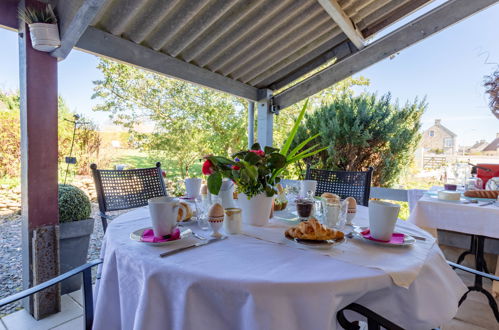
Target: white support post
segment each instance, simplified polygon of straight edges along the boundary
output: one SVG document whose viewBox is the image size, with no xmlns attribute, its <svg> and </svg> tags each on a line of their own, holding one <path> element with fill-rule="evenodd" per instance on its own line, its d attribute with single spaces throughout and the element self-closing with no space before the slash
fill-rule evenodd
<svg viewBox="0 0 499 330">
<path fill-rule="evenodd" d="M 266 97 L 258 101 L 258 113 L 257 118 L 258 122 L 257 125 L 258 134 L 257 138 L 260 145 L 263 149 L 266 146 L 272 146 L 273 142 L 273 113 L 271 112 L 270 103 L 271 94 L 270 90 L 266 90 Z"/>
<path fill-rule="evenodd" d="M 248 149 L 252 148 L 251 147 L 254 143 L 254 102 L 252 101 L 248 101 Z"/>
</svg>

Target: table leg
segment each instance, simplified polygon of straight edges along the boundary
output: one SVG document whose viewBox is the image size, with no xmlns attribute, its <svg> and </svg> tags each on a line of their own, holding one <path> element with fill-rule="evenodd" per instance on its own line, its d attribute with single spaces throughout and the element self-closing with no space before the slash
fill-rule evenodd
<svg viewBox="0 0 499 330">
<path fill-rule="evenodd" d="M 469 292 L 474 291 L 480 292 L 486 296 L 496 319 L 499 323 L 499 311 L 498 306 L 492 294 L 483 288 L 483 279 L 480 275 L 475 275 L 474 285 L 468 287 L 468 292 L 466 292 L 460 300 L 458 305 L 460 306 L 466 298 Z M 473 236 L 472 242 L 475 242 L 474 247 L 469 249 L 474 251 L 476 267 L 476 270 L 488 273 L 484 255 L 484 247 L 485 237 L 481 236 Z"/>
<path fill-rule="evenodd" d="M 462 264 L 461 263 L 468 254 L 470 254 L 475 255 L 476 247 L 476 242 L 475 235 L 471 235 L 470 238 L 470 246 L 469 250 L 464 251 L 458 258 L 457 261 L 458 264 Z"/>
<path fill-rule="evenodd" d="M 499 297 L 499 281 L 493 281 L 492 293 L 495 298 Z M 497 258 L 495 274 L 497 276 L 499 276 L 499 255 Z"/>
</svg>

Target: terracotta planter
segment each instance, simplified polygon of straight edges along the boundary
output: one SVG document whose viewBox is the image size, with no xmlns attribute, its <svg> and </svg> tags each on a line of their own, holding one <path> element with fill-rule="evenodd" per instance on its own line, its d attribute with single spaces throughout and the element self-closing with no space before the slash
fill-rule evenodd
<svg viewBox="0 0 499 330">
<path fill-rule="evenodd" d="M 37 50 L 44 52 L 50 52 L 60 47 L 60 40 L 58 28 L 58 24 L 38 23 L 34 23 L 29 25 L 32 47 Z"/>
<path fill-rule="evenodd" d="M 273 197 L 267 197 L 265 193 L 260 194 L 255 196 L 248 200 L 247 196 L 241 192 L 238 197 L 238 201 L 239 205 L 242 210 L 242 221 L 243 223 L 255 226 L 264 226 L 268 224 L 269 217 L 271 212 Z"/>
</svg>

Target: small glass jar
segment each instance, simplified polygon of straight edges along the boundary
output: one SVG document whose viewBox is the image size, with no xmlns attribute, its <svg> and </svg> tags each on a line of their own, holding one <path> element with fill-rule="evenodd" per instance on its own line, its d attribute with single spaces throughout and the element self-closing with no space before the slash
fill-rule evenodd
<svg viewBox="0 0 499 330">
<path fill-rule="evenodd" d="M 239 208 L 226 208 L 224 211 L 224 219 L 223 226 L 225 233 L 230 234 L 237 234 L 241 233 L 242 217 L 242 210 Z"/>
<path fill-rule="evenodd" d="M 298 215 L 301 221 L 306 221 L 313 213 L 313 211 L 315 203 L 313 196 L 313 192 L 309 190 L 306 197 L 298 197 L 295 202 Z"/>
</svg>

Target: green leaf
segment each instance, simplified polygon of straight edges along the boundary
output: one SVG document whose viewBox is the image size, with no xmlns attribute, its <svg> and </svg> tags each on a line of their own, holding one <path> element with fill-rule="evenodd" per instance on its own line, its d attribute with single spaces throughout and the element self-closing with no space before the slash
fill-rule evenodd
<svg viewBox="0 0 499 330">
<path fill-rule="evenodd" d="M 305 158 L 310 157 L 322 151 L 327 149 L 329 147 L 324 147 L 314 151 L 307 154 L 301 154 L 294 157 L 290 160 L 288 161 L 291 162 L 295 162 Z"/>
<path fill-rule="evenodd" d="M 321 134 L 317 134 L 311 137 L 310 137 L 302 142 L 296 147 L 288 154 L 288 158 L 291 158 L 300 150 L 308 143 L 312 140 L 319 136 Z"/>
<path fill-rule="evenodd" d="M 259 143 L 255 143 L 251 146 L 251 150 L 261 150 L 261 147 Z"/>
<path fill-rule="evenodd" d="M 209 176 L 208 177 L 207 183 L 208 187 L 210 193 L 214 195 L 218 195 L 222 185 L 222 177 L 221 173 L 217 172 L 217 173 L 212 174 Z"/>
<path fill-rule="evenodd" d="M 249 152 L 245 155 L 244 160 L 250 164 L 254 165 L 255 164 L 259 161 L 260 161 L 260 156 L 252 152 Z"/>
<path fill-rule="evenodd" d="M 286 157 L 279 153 L 272 153 L 270 156 L 269 162 L 272 168 L 277 169 L 283 168 L 287 163 Z"/>
<path fill-rule="evenodd" d="M 268 185 L 267 184 L 265 188 L 266 196 L 268 197 L 272 197 L 275 193 L 275 192 L 272 186 Z"/>
<path fill-rule="evenodd" d="M 256 180 L 258 177 L 258 168 L 255 166 L 250 165 L 246 167 L 244 169 L 248 175 L 252 180 Z"/>
<path fill-rule="evenodd" d="M 318 144 L 316 144 L 302 151 L 293 157 L 290 158 L 293 159 L 295 157 L 299 156 L 304 155 L 312 151 L 320 145 Z"/>
<path fill-rule="evenodd" d="M 224 157 L 218 156 L 209 156 L 211 157 L 207 157 L 211 160 L 213 160 L 218 163 L 224 165 L 234 165 L 235 163 L 235 162 Z"/>
<path fill-rule="evenodd" d="M 299 126 L 308 106 L 309 99 L 307 99 L 297 118 L 291 131 L 286 141 L 281 150 L 281 155 L 282 153 L 285 157 L 286 156 L 288 155 L 288 151 L 292 143 L 297 132 Z"/>
<path fill-rule="evenodd" d="M 279 149 L 277 148 L 272 147 L 268 146 L 265 146 L 264 150 L 265 154 L 269 154 L 279 152 Z"/>
</svg>

